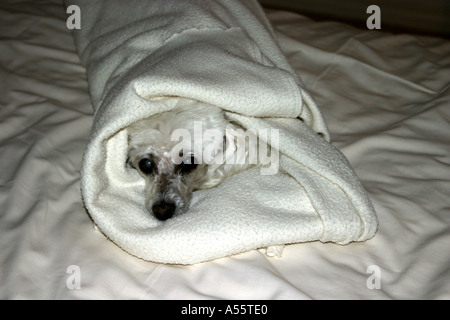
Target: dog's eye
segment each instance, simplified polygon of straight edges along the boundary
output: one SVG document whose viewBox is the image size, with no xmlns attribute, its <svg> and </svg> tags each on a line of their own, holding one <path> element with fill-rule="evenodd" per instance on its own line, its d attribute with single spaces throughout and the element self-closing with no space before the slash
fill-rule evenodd
<svg viewBox="0 0 450 320">
<path fill-rule="evenodd" d="M 139 169 L 145 174 L 151 174 L 153 171 L 153 164 L 151 160 L 147 158 L 143 158 L 145 159 L 141 159 L 139 163 Z"/>
<path fill-rule="evenodd" d="M 180 165 L 180 170 L 181 174 L 185 174 L 189 173 L 194 170 L 197 166 L 196 162 L 195 164 L 195 160 L 194 156 L 192 156 L 190 157 L 185 159 Z"/>
</svg>

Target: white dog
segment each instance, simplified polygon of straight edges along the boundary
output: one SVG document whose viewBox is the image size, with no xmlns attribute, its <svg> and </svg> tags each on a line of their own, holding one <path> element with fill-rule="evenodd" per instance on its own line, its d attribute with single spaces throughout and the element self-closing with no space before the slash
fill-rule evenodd
<svg viewBox="0 0 450 320">
<path fill-rule="evenodd" d="M 225 178 L 242 171 L 254 165 L 257 161 L 249 161 L 249 144 L 255 145 L 256 136 L 243 131 L 239 126 L 228 121 L 221 108 L 197 102 L 191 101 L 169 111 L 160 113 L 137 122 L 127 128 L 129 136 L 128 165 L 137 170 L 145 181 L 145 205 L 147 210 L 160 220 L 165 220 L 188 210 L 193 191 L 214 187 L 221 183 Z"/>
</svg>

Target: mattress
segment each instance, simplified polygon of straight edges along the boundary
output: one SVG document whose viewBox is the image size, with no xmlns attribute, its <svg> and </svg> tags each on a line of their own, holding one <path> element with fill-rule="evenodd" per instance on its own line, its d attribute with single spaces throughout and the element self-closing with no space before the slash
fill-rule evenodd
<svg viewBox="0 0 450 320">
<path fill-rule="evenodd" d="M 382 30 L 362 30 L 334 21 L 315 21 L 305 16 L 285 11 L 267 10 L 266 14 L 275 30 L 280 47 L 316 101 L 328 125 L 333 144 L 345 154 L 370 196 L 379 219 L 379 229 L 374 238 L 365 242 L 344 245 L 316 242 L 287 245 L 281 257 L 268 257 L 263 250 L 255 250 L 203 263 L 186 266 L 151 263 L 129 255 L 96 230 L 83 205 L 80 194 L 80 166 L 93 118 L 85 70 L 80 64 L 71 33 L 66 24 L 67 16 L 61 0 L 41 2 L 1 1 L 0 9 L 0 299 L 373 299 L 450 299 L 450 200 L 450 147 L 450 40 L 442 38 L 409 34 L 393 34 Z"/>
</svg>

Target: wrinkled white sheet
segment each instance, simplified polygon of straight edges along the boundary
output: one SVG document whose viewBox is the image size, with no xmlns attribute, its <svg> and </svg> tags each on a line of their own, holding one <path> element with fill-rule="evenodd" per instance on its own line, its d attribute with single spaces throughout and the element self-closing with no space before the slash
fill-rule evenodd
<svg viewBox="0 0 450 320">
<path fill-rule="evenodd" d="M 406 299 L 411 298 L 450 299 L 450 233 L 449 228 L 450 150 L 450 41 L 438 38 L 391 34 L 377 31 L 359 30 L 334 22 L 315 22 L 296 14 L 278 11 L 267 11 L 268 17 L 276 29 L 280 45 L 291 63 L 300 73 L 326 118 L 334 144 L 347 156 L 372 198 L 380 222 L 378 234 L 371 241 L 343 246 L 318 242 L 286 246 L 282 258 L 269 258 L 257 250 L 192 266 L 174 266 L 145 262 L 126 253 L 95 231 L 80 198 L 79 168 L 93 118 L 84 70 L 79 63 L 70 31 L 66 27 L 63 5 L 57 0 L 42 2 L 0 1 L 0 299 L 211 299 Z"/>
</svg>

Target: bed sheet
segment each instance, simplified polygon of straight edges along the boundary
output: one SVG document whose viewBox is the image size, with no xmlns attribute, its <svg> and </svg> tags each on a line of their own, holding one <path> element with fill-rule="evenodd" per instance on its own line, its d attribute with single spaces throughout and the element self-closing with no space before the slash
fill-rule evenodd
<svg viewBox="0 0 450 320">
<path fill-rule="evenodd" d="M 450 199 L 450 147 L 450 41 L 445 39 L 358 29 L 336 22 L 317 22 L 297 14 L 280 11 L 266 11 L 275 30 L 282 50 L 299 73 L 321 109 L 328 124 L 333 142 L 348 158 L 370 195 L 379 218 L 379 230 L 374 238 L 366 242 L 343 246 L 318 242 L 290 245 L 285 248 L 282 258 L 271 258 L 258 250 L 191 266 L 167 265 L 143 261 L 127 254 L 95 230 L 80 198 L 80 165 L 92 121 L 92 113 L 85 71 L 80 65 L 62 3 L 58 0 L 44 1 L 1 1 L 0 6 L 0 299 L 450 299 Z"/>
</svg>

